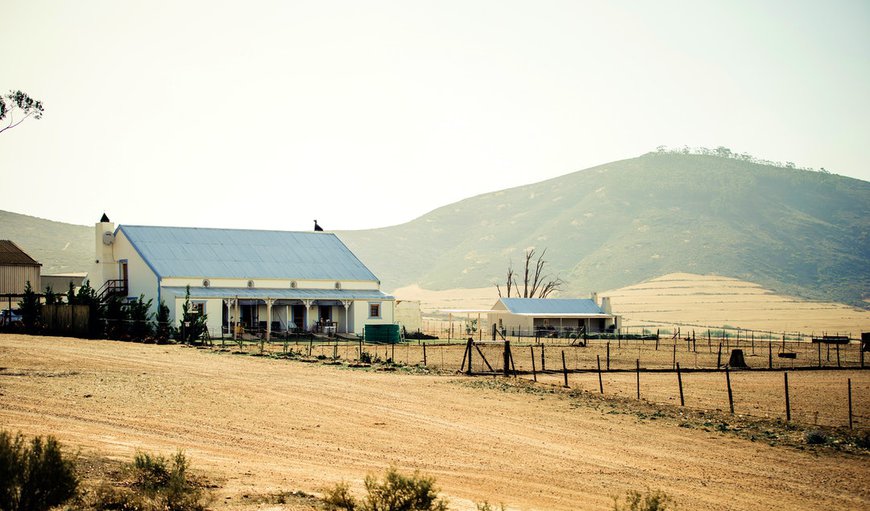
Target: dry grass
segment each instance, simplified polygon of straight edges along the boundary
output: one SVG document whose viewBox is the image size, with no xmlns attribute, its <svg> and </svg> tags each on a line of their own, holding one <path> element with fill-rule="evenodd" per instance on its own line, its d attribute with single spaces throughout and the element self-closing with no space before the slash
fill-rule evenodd
<svg viewBox="0 0 870 511">
<path fill-rule="evenodd" d="M 683 324 L 717 327 L 730 326 L 762 331 L 845 334 L 859 339 L 861 331 L 870 331 L 870 311 L 858 309 L 841 304 L 808 301 L 793 297 L 779 295 L 756 284 L 728 277 L 682 273 L 674 273 L 631 286 L 599 293 L 611 297 L 614 312 L 623 316 L 624 325 L 630 327 L 646 326 L 668 328 L 674 325 Z M 393 294 L 401 299 L 420 300 L 424 316 L 433 321 L 446 319 L 446 314 L 438 312 L 447 309 L 489 309 L 499 297 L 494 287 L 432 291 L 414 285 L 394 290 Z"/>
</svg>

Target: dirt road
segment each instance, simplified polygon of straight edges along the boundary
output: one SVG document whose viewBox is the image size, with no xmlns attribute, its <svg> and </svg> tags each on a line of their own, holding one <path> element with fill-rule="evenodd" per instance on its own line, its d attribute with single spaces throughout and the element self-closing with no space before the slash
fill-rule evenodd
<svg viewBox="0 0 870 511">
<path fill-rule="evenodd" d="M 296 362 L 216 353 L 192 348 L 7 335 L 0 335 L 0 427 L 30 434 L 52 434 L 85 453 L 129 460 L 136 449 L 168 453 L 184 448 L 196 468 L 222 486 L 215 507 L 232 507 L 239 494 L 259 494 L 281 490 L 314 491 L 343 479 L 360 491 L 363 477 L 391 465 L 433 475 L 454 509 L 473 509 L 476 502 L 504 503 L 508 509 L 611 509 L 613 496 L 644 487 L 666 490 L 683 509 L 870 509 L 869 464 L 866 456 L 815 454 L 667 424 L 658 424 L 576 403 L 557 393 L 546 395 L 504 392 L 462 385 L 462 378 L 370 372 Z"/>
</svg>

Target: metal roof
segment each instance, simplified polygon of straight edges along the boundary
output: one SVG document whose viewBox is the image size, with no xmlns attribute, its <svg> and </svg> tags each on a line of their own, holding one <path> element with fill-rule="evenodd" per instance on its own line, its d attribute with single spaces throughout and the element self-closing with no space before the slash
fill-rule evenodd
<svg viewBox="0 0 870 511">
<path fill-rule="evenodd" d="M 377 290 L 352 290 L 342 289 L 338 290 L 322 289 L 262 288 L 199 287 L 190 287 L 190 297 L 198 299 L 219 298 L 262 299 L 270 298 L 275 299 L 300 300 L 391 300 L 394 298 Z M 184 297 L 186 293 L 186 287 L 167 286 L 162 288 L 163 293 L 177 297 Z"/>
<path fill-rule="evenodd" d="M 42 266 L 40 264 L 10 240 L 0 240 L 0 264 L 14 266 Z"/>
<path fill-rule="evenodd" d="M 515 298 L 501 298 L 500 301 L 504 304 L 508 311 L 514 314 L 544 316 L 551 317 L 566 316 L 589 316 L 610 317 L 591 299 L 553 299 Z"/>
<path fill-rule="evenodd" d="M 332 233 L 296 232 L 228 229 L 139 226 L 122 225 L 118 228 L 127 238 L 145 261 L 159 277 L 180 277 L 274 279 L 376 281 L 377 277 Z"/>
</svg>

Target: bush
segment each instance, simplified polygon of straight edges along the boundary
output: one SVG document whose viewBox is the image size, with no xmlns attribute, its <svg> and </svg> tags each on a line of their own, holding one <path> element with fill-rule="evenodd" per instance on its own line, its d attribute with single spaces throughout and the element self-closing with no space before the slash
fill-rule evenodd
<svg viewBox="0 0 870 511">
<path fill-rule="evenodd" d="M 167 460 L 161 456 L 153 456 L 146 453 L 137 453 L 131 468 L 132 472 L 132 488 L 137 491 L 149 501 L 150 505 L 146 502 L 145 507 L 163 511 L 201 511 L 207 506 L 201 489 L 187 476 L 188 462 L 183 452 L 178 451 L 172 460 L 171 467 Z"/>
<path fill-rule="evenodd" d="M 356 508 L 356 502 L 354 498 L 350 493 L 347 483 L 343 482 L 337 484 L 332 488 L 324 489 L 324 495 L 322 499 L 326 507 L 327 511 L 341 511 L 339 510 L 354 511 Z"/>
<path fill-rule="evenodd" d="M 667 494 L 659 490 L 653 491 L 648 489 L 645 494 L 635 491 L 630 491 L 626 494 L 624 506 L 621 506 L 617 499 L 614 499 L 614 511 L 667 511 L 675 508 L 667 506 L 674 504 Z"/>
<path fill-rule="evenodd" d="M 20 434 L 14 436 L 3 430 L 0 434 L 0 511 L 43 511 L 62 504 L 74 496 L 78 487 L 78 483 L 73 462 L 63 457 L 58 441 L 50 435 L 45 439 L 35 436 L 28 446 Z"/>
<path fill-rule="evenodd" d="M 346 483 L 340 483 L 333 488 L 325 491 L 324 501 L 328 509 L 352 511 L 358 509 L 362 511 L 447 511 L 446 502 L 438 498 L 434 478 L 423 476 L 417 471 L 411 477 L 400 474 L 395 468 L 391 467 L 386 472 L 382 481 L 371 475 L 366 477 L 365 482 L 367 497 L 359 504 L 349 492 Z"/>
<path fill-rule="evenodd" d="M 812 445 L 816 445 L 825 444 L 827 441 L 827 437 L 822 431 L 816 430 L 809 430 L 804 433 L 804 437 L 807 444 Z"/>
</svg>

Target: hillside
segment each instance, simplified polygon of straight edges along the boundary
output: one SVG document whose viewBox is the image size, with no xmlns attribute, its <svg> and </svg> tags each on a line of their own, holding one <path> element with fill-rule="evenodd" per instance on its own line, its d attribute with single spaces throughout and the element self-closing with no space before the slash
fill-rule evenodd
<svg viewBox="0 0 870 511">
<path fill-rule="evenodd" d="M 0 210 L 0 239 L 9 239 L 13 241 L 27 253 L 43 265 L 41 272 L 45 274 L 89 271 L 93 262 L 94 254 L 93 228 L 53 221 Z"/>
<path fill-rule="evenodd" d="M 519 265 L 526 247 L 546 248 L 550 267 L 567 282 L 562 295 L 587 295 L 589 291 L 621 288 L 663 275 L 683 272 L 739 278 L 779 293 L 818 300 L 842 302 L 867 308 L 870 286 L 870 183 L 852 178 L 707 155 L 652 153 L 635 158 L 611 163 L 542 182 L 473 197 L 438 209 L 403 225 L 370 230 L 337 232 L 342 239 L 381 279 L 386 291 L 415 284 L 430 290 L 487 287 L 502 281 L 509 261 Z M 93 255 L 91 227 L 61 223 L 0 211 L 0 237 L 14 240 L 44 265 L 44 273 L 89 270 Z"/>
<path fill-rule="evenodd" d="M 446 206 L 405 224 L 381 229 L 339 232 L 343 240 L 381 277 L 387 290 L 413 284 L 429 289 L 486 287 L 502 280 L 509 261 L 519 264 L 525 247 L 546 248 L 551 267 L 567 281 L 563 294 L 586 294 L 591 290 L 614 289 L 669 273 L 717 274 L 753 282 L 780 293 L 867 306 L 870 278 L 870 182 L 818 172 L 786 168 L 715 156 L 651 153 L 636 158 L 610 163 L 539 183 L 477 196 Z"/>
</svg>

